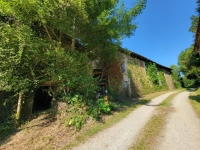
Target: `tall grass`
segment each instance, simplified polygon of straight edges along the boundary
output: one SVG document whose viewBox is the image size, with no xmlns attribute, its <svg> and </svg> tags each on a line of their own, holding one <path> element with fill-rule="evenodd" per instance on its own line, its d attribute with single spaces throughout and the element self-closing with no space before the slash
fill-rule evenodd
<svg viewBox="0 0 200 150">
<path fill-rule="evenodd" d="M 200 119 L 200 88 L 197 88 L 199 89 L 195 91 L 190 94 L 189 98 L 192 105 L 195 111 L 199 117 Z"/>
</svg>

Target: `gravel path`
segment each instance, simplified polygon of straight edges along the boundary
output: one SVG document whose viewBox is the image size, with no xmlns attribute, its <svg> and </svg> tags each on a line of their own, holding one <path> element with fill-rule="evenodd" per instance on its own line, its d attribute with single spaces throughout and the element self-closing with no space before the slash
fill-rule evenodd
<svg viewBox="0 0 200 150">
<path fill-rule="evenodd" d="M 200 120 L 196 115 L 190 103 L 188 98 L 189 92 L 182 92 L 176 96 L 172 102 L 172 106 L 174 110 L 169 116 L 167 120 L 167 125 L 162 134 L 158 142 L 159 142 L 155 149 L 160 150 L 200 150 Z"/>
<path fill-rule="evenodd" d="M 154 99 L 148 104 L 140 107 L 134 111 L 129 115 L 125 118 L 116 124 L 109 128 L 95 135 L 84 143 L 73 149 L 74 150 L 120 150 L 124 150 L 128 149 L 137 137 L 140 131 L 151 117 L 153 114 L 153 112 L 158 104 L 160 103 L 166 98 L 170 95 L 174 93 L 175 92 L 170 92 L 166 94 L 164 94 Z"/>
</svg>

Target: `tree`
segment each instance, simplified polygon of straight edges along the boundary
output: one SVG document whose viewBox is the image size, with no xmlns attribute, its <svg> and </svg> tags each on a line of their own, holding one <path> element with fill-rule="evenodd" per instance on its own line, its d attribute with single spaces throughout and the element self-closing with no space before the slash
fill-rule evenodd
<svg viewBox="0 0 200 150">
<path fill-rule="evenodd" d="M 189 19 L 192 21 L 191 26 L 189 29 L 190 32 L 194 33 L 194 36 L 197 31 L 199 18 L 198 17 L 198 16 L 191 15 L 193 16 Z"/>
<path fill-rule="evenodd" d="M 170 67 L 172 70 L 172 76 L 171 74 L 173 82 L 176 88 L 181 88 L 181 81 L 180 72 L 180 68 L 179 67 L 175 65 L 171 65 Z"/>
<path fill-rule="evenodd" d="M 195 40 L 194 47 L 194 51 L 199 53 L 200 56 L 200 48 L 199 50 L 200 44 L 199 46 L 200 42 L 200 22 L 199 17 L 200 17 L 199 15 L 197 16 L 193 16 L 191 17 L 192 23 L 192 25 L 190 29 L 191 32 L 195 33 Z M 197 1 L 197 9 L 196 9 L 198 13 L 199 14 L 200 14 L 200 1 L 198 0 Z"/>
<path fill-rule="evenodd" d="M 95 81 L 92 77 L 92 69 L 89 62 L 99 57 L 101 61 L 102 66 L 106 66 L 111 60 L 116 60 L 116 55 L 120 41 L 124 37 L 132 35 L 136 28 L 136 24 L 132 22 L 142 11 L 145 8 L 146 0 L 138 0 L 131 9 L 126 10 L 123 1 L 118 8 L 118 0 L 59 0 L 4 0 L 0 0 L 0 60 L 0 70 L 1 78 L 4 82 L 2 86 L 4 90 L 10 90 L 19 95 L 18 107 L 20 111 L 21 102 L 23 98 L 23 94 L 29 93 L 33 94 L 35 89 L 44 82 L 52 80 L 57 87 L 57 93 L 65 93 L 65 89 L 71 89 L 67 92 L 87 94 L 94 92 L 95 87 L 91 88 Z"/>
<path fill-rule="evenodd" d="M 200 58 L 198 54 L 193 52 L 193 46 L 190 46 L 192 47 L 186 49 L 180 53 L 178 59 L 178 63 L 180 67 L 180 71 L 184 74 L 185 78 L 189 79 L 193 79 L 197 81 L 195 82 L 198 82 L 200 78 Z"/>
<path fill-rule="evenodd" d="M 199 52 L 199 43 L 200 35 L 199 37 L 200 27 L 199 20 L 199 16 L 194 16 L 194 15 L 190 18 L 191 20 L 191 26 L 188 30 L 195 34 L 195 44 L 190 46 L 191 47 L 187 48 L 180 53 L 178 57 L 178 64 L 180 67 L 180 72 L 182 72 L 184 76 L 183 79 L 183 81 L 186 86 L 190 86 L 194 84 L 200 84 L 198 83 L 200 80 L 200 55 L 198 54 Z M 200 1 L 198 0 L 197 1 L 197 11 L 199 14 L 200 10 Z"/>
</svg>

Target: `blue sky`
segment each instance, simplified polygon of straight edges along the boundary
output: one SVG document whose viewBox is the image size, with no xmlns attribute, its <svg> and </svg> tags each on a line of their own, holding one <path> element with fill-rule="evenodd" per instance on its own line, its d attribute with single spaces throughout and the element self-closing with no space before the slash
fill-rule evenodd
<svg viewBox="0 0 200 150">
<path fill-rule="evenodd" d="M 126 48 L 130 50 L 148 58 L 160 64 L 168 67 L 172 64 L 177 65 L 178 57 L 181 51 L 189 47 L 194 41 L 193 34 L 189 30 L 191 23 L 190 17 L 197 14 L 195 8 L 197 7 L 196 0 L 147 0 L 147 4 L 145 9 L 144 9 L 142 14 L 140 14 L 134 22 L 137 23 L 137 28 L 134 34 L 130 38 L 126 38 L 122 40 L 122 47 Z M 125 6 L 128 8 L 132 6 L 132 4 L 136 0 L 125 0 Z"/>
</svg>

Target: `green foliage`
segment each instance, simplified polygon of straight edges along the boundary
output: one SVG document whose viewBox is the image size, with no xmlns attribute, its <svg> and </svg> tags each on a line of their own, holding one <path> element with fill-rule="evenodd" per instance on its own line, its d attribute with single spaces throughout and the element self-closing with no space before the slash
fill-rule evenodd
<svg viewBox="0 0 200 150">
<path fill-rule="evenodd" d="M 50 41 L 53 46 L 55 41 L 63 42 L 63 35 L 66 35 L 72 39 L 72 43 L 71 50 L 76 50 L 75 43 L 77 39 L 82 45 L 86 46 L 85 50 L 89 52 L 91 56 L 96 57 L 100 57 L 104 63 L 107 61 L 111 61 L 115 55 L 117 48 L 117 46 L 122 38 L 132 35 L 135 30 L 137 26 L 132 22 L 142 11 L 145 8 L 146 0 L 138 0 L 128 11 L 125 7 L 123 2 L 119 5 L 117 0 L 108 0 L 106 1 L 102 0 L 98 1 L 84 0 L 72 0 L 66 1 L 62 0 L 56 1 L 52 0 L 46 1 L 38 1 L 26 0 L 18 1 L 12 0 L 8 1 L 0 0 L 0 6 L 2 15 L 8 16 L 12 16 L 17 20 L 15 21 L 33 28 L 34 29 L 34 33 L 38 35 L 43 37 L 47 37 Z"/>
<path fill-rule="evenodd" d="M 184 75 L 185 76 L 184 81 L 186 84 L 186 86 L 188 86 L 187 82 L 194 83 L 195 83 L 199 81 L 200 79 L 200 55 L 194 52 L 193 53 L 193 48 L 194 48 L 192 45 L 191 47 L 186 49 L 179 54 L 178 59 L 178 63 L 180 67 L 180 70 Z M 195 82 L 190 82 L 189 80 L 190 80 L 195 80 Z M 185 78 L 190 79 L 188 80 L 186 80 L 187 79 Z"/>
<path fill-rule="evenodd" d="M 69 126 L 73 126 L 76 130 L 80 130 L 81 128 L 84 124 L 86 120 L 87 114 L 86 116 L 85 109 L 85 105 L 84 98 L 80 95 L 74 95 L 73 97 L 69 98 L 67 97 L 66 99 L 67 101 L 70 105 L 70 109 L 68 111 L 70 112 L 71 116 L 71 118 L 66 120 L 66 125 Z"/>
<path fill-rule="evenodd" d="M 185 87 L 193 87 L 196 81 L 195 79 L 188 79 L 188 78 L 184 76 L 183 79 L 184 88 Z"/>
<path fill-rule="evenodd" d="M 183 82 L 186 87 L 189 86 L 195 86 L 199 84 L 200 80 L 200 56 L 198 53 L 194 52 L 194 45 L 192 45 L 188 48 L 187 48 L 180 53 L 178 57 L 178 64 L 180 67 L 180 73 L 181 71 L 184 75 Z M 190 31 L 194 34 L 194 38 L 196 36 L 197 28 L 198 28 L 199 16 L 193 16 L 195 15 L 191 16 L 191 26 L 189 30 Z M 197 1 L 197 8 L 198 14 L 200 11 L 200 1 L 198 0 Z"/>
<path fill-rule="evenodd" d="M 112 89 L 114 88 L 108 87 L 109 99 L 112 101 L 116 101 L 117 100 L 119 95 L 116 91 L 117 90 Z"/>
<path fill-rule="evenodd" d="M 105 114 L 109 114 L 111 111 L 111 109 L 109 103 L 105 98 L 102 98 L 97 100 L 97 105 L 100 112 Z"/>
<path fill-rule="evenodd" d="M 147 68 L 146 71 L 147 75 L 152 82 L 152 83 L 156 85 L 160 82 L 159 81 L 157 73 L 157 68 L 155 63 L 147 62 L 149 63 L 146 62 L 145 64 Z"/>
<path fill-rule="evenodd" d="M 151 82 L 150 84 L 147 78 L 146 73 L 144 73 L 141 69 L 141 68 L 138 64 L 138 60 L 136 59 L 132 59 L 134 60 L 129 60 L 128 65 L 128 75 L 131 81 L 131 85 L 132 91 L 135 93 L 131 96 L 136 97 L 146 94 L 153 92 L 154 89 L 151 86 Z"/>
<path fill-rule="evenodd" d="M 198 89 L 190 93 L 190 94 L 189 98 L 192 105 L 194 109 L 198 116 L 199 118 L 200 116 L 200 87 L 198 87 Z"/>
<path fill-rule="evenodd" d="M 176 88 L 181 88 L 181 81 L 180 72 L 180 68 L 179 67 L 175 65 L 171 65 L 170 68 L 172 69 L 172 73 L 171 76 L 174 84 Z"/>
<path fill-rule="evenodd" d="M 111 111 L 117 111 L 119 109 L 120 105 L 119 104 L 114 102 L 110 102 L 109 104 Z"/>
<path fill-rule="evenodd" d="M 166 77 L 165 79 L 164 71 L 161 69 L 157 68 L 155 63 L 147 62 L 145 62 L 146 69 L 146 73 L 144 69 L 144 68 L 138 65 L 137 59 L 132 59 L 134 60 L 129 60 L 128 71 L 128 75 L 131 81 L 131 88 L 133 92 L 135 92 L 133 96 L 138 96 L 154 92 L 164 90 L 168 90 L 168 86 L 166 82 Z"/>
<path fill-rule="evenodd" d="M 66 125 L 68 126 L 72 126 L 75 128 L 73 129 L 80 130 L 81 129 L 85 122 L 86 118 L 86 116 L 84 115 L 73 115 L 72 118 L 66 121 Z"/>
<path fill-rule="evenodd" d="M 85 99 L 83 96 L 79 95 L 75 95 L 72 97 L 66 97 L 66 99 L 65 99 L 70 105 L 70 109 L 68 110 L 70 113 L 71 117 L 66 120 L 66 125 L 69 126 L 73 126 L 76 130 L 80 130 L 86 121 L 86 119 L 90 116 L 95 119 L 98 120 L 102 117 L 99 116 L 106 114 L 110 114 L 112 110 L 113 111 L 114 111 L 118 110 L 119 106 L 117 103 L 111 102 L 108 101 L 108 97 L 101 98 L 96 101 L 95 101 L 91 99 Z"/>
<path fill-rule="evenodd" d="M 66 86 L 69 90 L 70 94 L 77 94 L 75 93 L 83 94 L 86 96 L 88 96 L 92 94 L 96 91 L 97 88 L 96 83 L 96 79 L 95 79 L 91 76 L 92 72 L 92 67 L 88 66 L 90 65 L 87 63 L 91 61 L 87 58 L 86 54 L 79 52 L 66 52 L 62 51 L 64 52 L 58 52 L 60 53 L 56 56 L 57 60 L 56 63 L 52 62 L 52 67 L 48 70 L 49 76 L 51 76 L 53 81 L 60 84 L 57 84 L 57 92 L 61 93 L 66 94 L 62 92 L 64 91 L 63 90 Z"/>
<path fill-rule="evenodd" d="M 106 97 L 98 99 L 96 102 L 89 100 L 88 103 L 89 108 L 88 109 L 88 115 L 92 116 L 93 118 L 98 120 L 99 118 L 100 120 L 100 115 L 103 114 L 108 114 L 110 113 L 112 109 L 110 108 L 113 106 L 110 106 L 110 102 L 108 101 L 107 96 Z"/>
<path fill-rule="evenodd" d="M 165 76 L 163 70 L 160 69 L 158 72 L 158 74 L 159 86 L 160 86 L 162 90 L 168 90 L 168 86 L 166 82 Z"/>
<path fill-rule="evenodd" d="M 94 95 L 97 88 L 96 81 L 92 76 L 92 72 L 91 61 L 100 57 L 101 66 L 106 67 L 113 61 L 117 60 L 117 51 L 121 40 L 125 37 L 132 35 L 137 26 L 133 22 L 145 7 L 146 0 L 138 0 L 131 9 L 126 9 L 123 2 L 119 6 L 117 0 L 102 0 L 98 1 L 84 0 L 71 0 L 67 1 L 63 0 L 45 0 L 41 1 L 35 0 L 8 0 L 10 1 L 0 0 L 0 90 L 12 91 L 16 95 L 23 93 L 32 93 L 29 95 L 33 96 L 36 89 L 45 83 L 52 83 L 55 89 L 48 92 L 57 100 L 65 99 L 66 96 L 73 97 L 67 102 L 72 106 L 70 111 L 75 115 L 70 122 L 76 129 L 80 129 L 84 122 L 85 116 L 83 112 L 87 104 L 86 100 Z M 97 110 L 96 116 L 98 116 L 98 110 L 102 113 L 110 113 L 109 104 L 99 101 L 95 110 Z M 77 92 L 79 96 L 76 97 Z"/>
<path fill-rule="evenodd" d="M 192 15 L 190 19 L 191 19 L 192 23 L 191 24 L 191 28 L 190 26 L 189 31 L 195 34 L 197 30 L 199 17 L 197 16 Z"/>
<path fill-rule="evenodd" d="M 196 1 L 197 5 L 197 6 L 196 10 L 198 11 L 199 14 L 200 12 L 200 0 L 198 0 Z"/>
<path fill-rule="evenodd" d="M 4 133 L 5 133 L 16 128 L 17 126 L 15 119 L 15 116 L 13 115 L 15 111 L 16 103 L 17 105 L 17 100 L 15 96 L 13 96 L 13 92 L 10 92 L 0 91 L 0 98 L 1 96 L 0 105 L 0 135 L 4 135 Z"/>
</svg>

